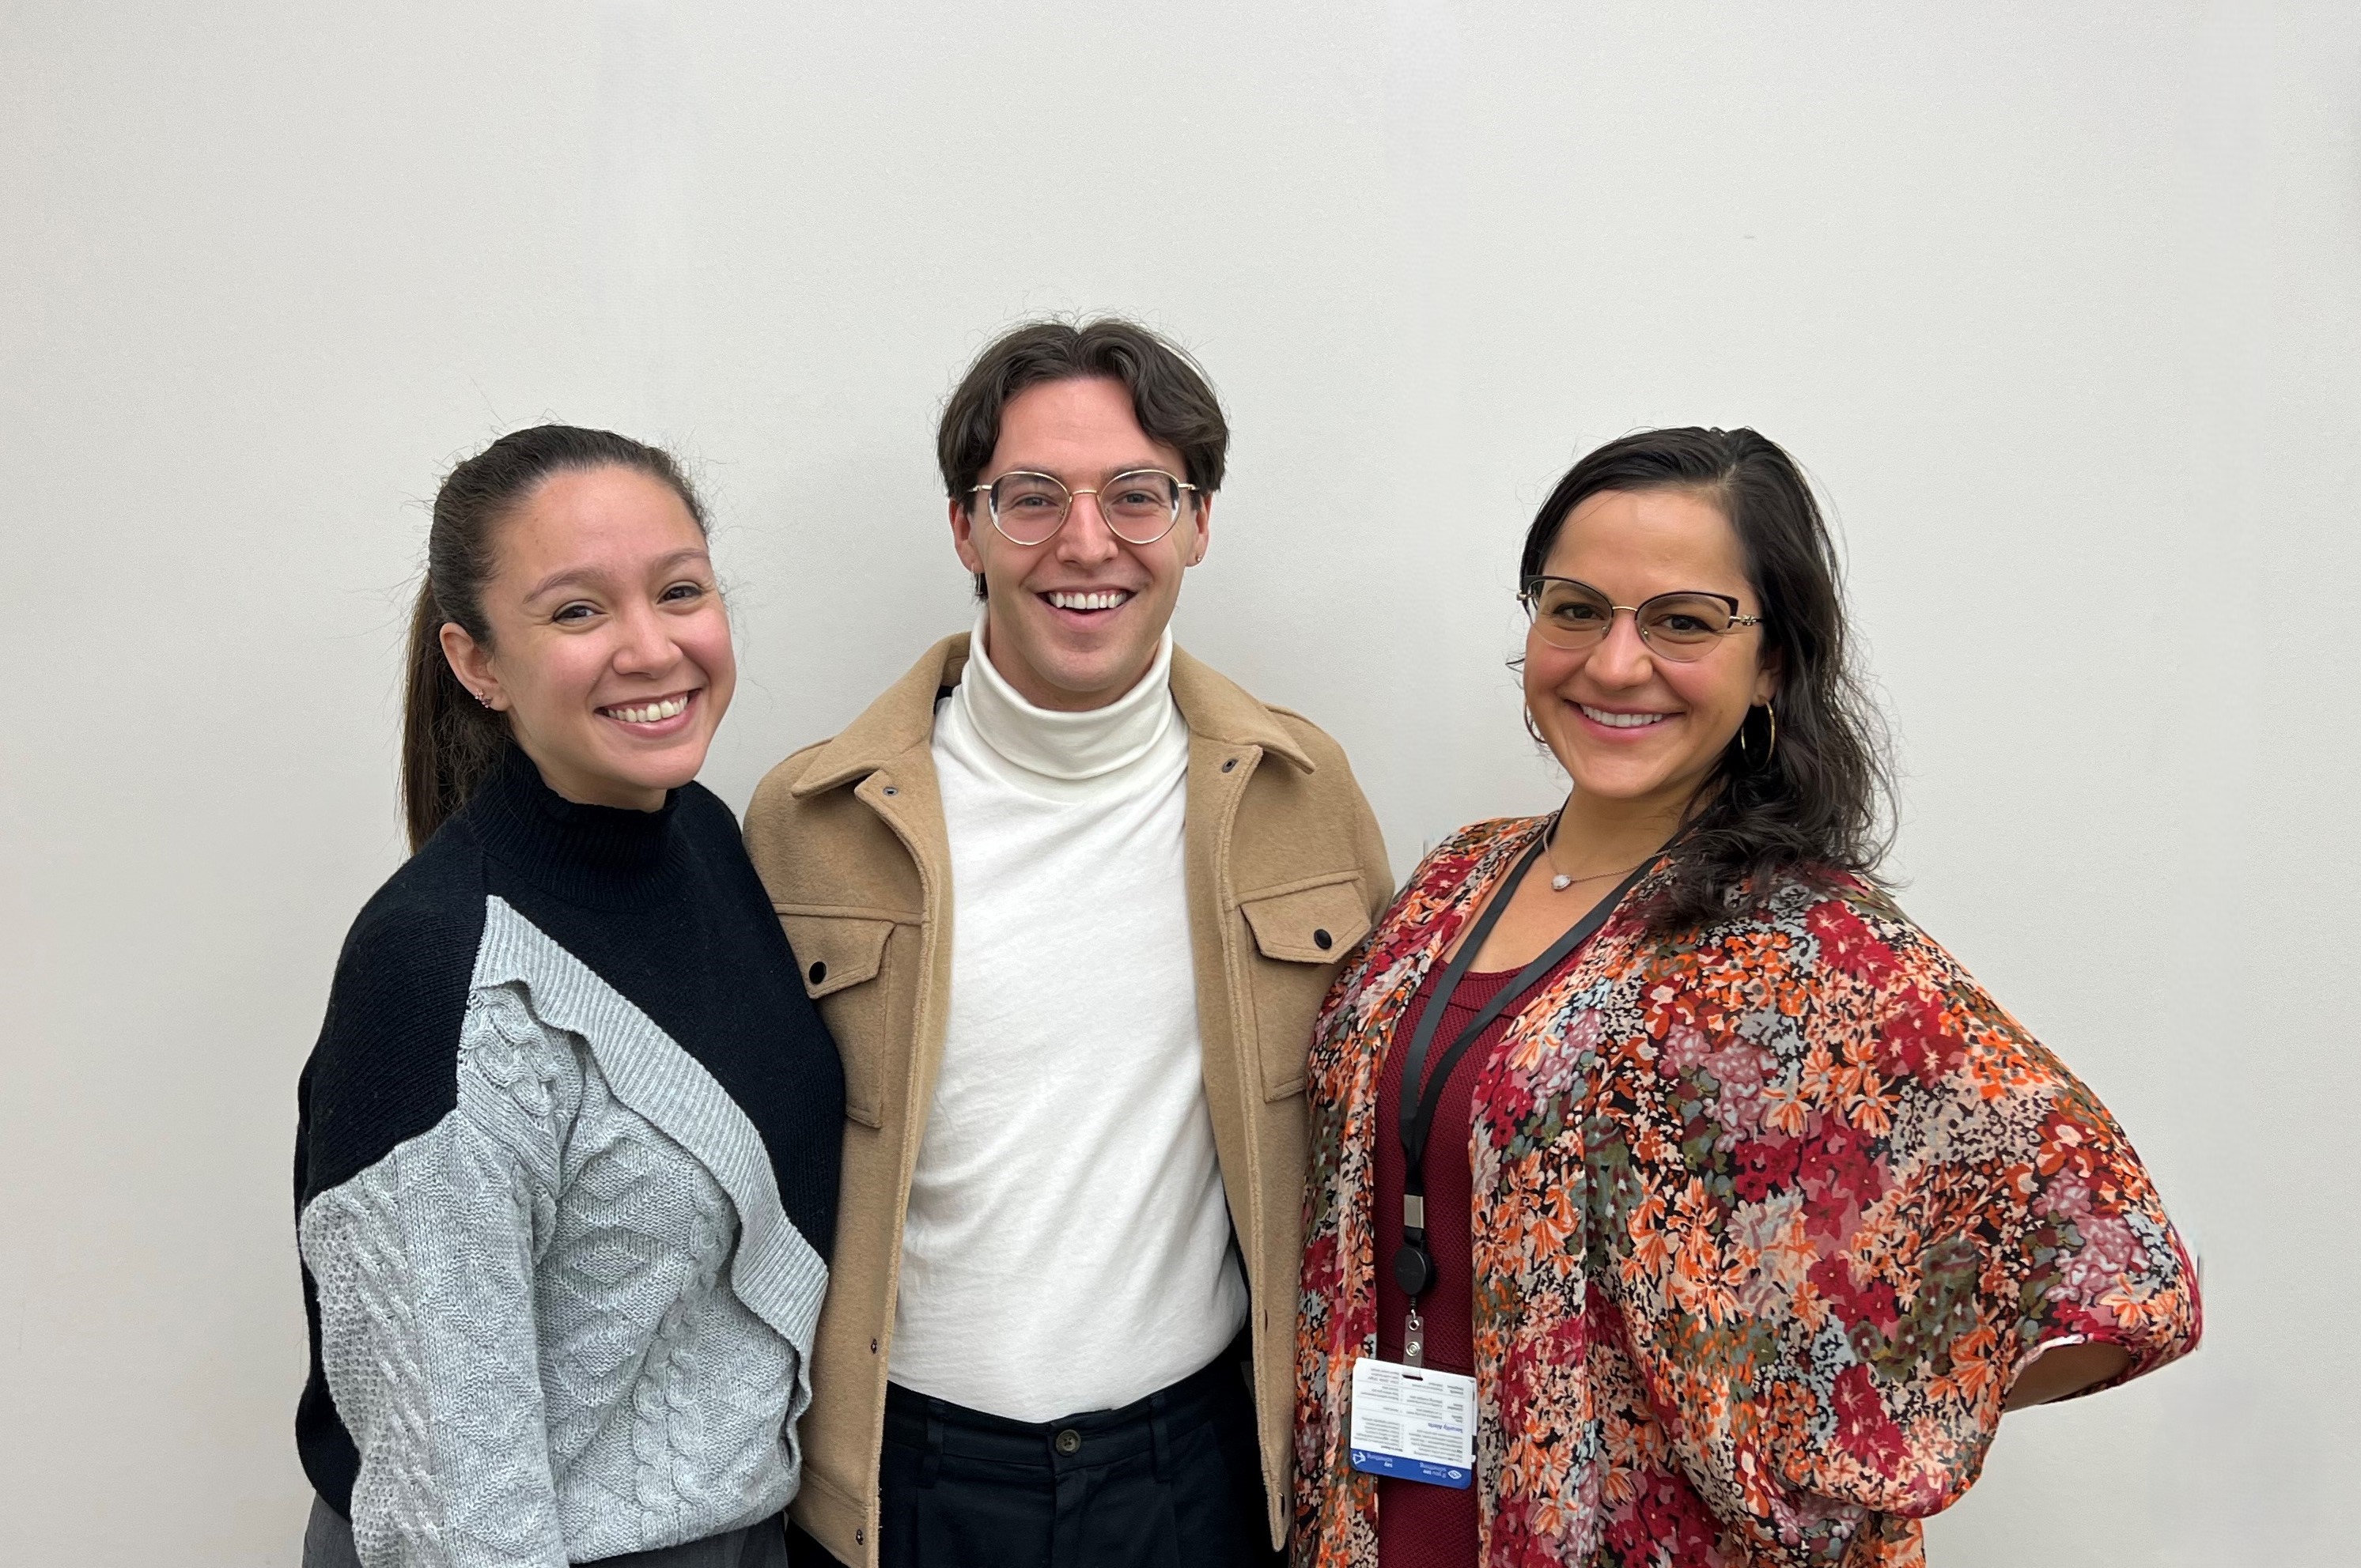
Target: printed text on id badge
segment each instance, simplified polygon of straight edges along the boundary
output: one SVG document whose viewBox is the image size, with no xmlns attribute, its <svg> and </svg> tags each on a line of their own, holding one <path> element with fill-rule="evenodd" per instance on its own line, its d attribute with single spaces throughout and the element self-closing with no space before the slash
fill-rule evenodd
<svg viewBox="0 0 2361 1568">
<path fill-rule="evenodd" d="M 1362 1356 L 1355 1363 L 1350 1429 L 1350 1463 L 1364 1472 L 1458 1488 L 1472 1485 L 1477 1385 L 1474 1377 Z"/>
</svg>

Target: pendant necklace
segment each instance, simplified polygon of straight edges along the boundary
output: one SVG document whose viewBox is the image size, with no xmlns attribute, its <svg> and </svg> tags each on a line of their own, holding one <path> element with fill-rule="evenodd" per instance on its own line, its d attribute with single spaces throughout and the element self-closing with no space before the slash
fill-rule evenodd
<svg viewBox="0 0 2361 1568">
<path fill-rule="evenodd" d="M 1552 822 L 1544 852 L 1552 872 L 1549 885 L 1554 892 L 1563 892 L 1579 883 L 1586 883 L 1620 874 L 1634 868 L 1627 867 L 1577 878 L 1558 872 L 1554 851 L 1556 835 L 1563 819 L 1562 811 Z"/>
</svg>

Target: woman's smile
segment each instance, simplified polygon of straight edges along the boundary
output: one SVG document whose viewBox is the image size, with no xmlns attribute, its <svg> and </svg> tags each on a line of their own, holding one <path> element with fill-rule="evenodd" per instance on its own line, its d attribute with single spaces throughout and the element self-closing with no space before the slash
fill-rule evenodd
<svg viewBox="0 0 2361 1568">
<path fill-rule="evenodd" d="M 599 707 L 597 711 L 599 717 L 618 724 L 626 733 L 653 739 L 667 738 L 681 731 L 695 721 L 691 711 L 702 688 L 693 688 L 666 695 Z"/>
<path fill-rule="evenodd" d="M 1677 712 L 1612 708 L 1568 699 L 1571 705 L 1591 727 L 1608 731 L 1610 738 L 1616 740 L 1635 739 L 1678 717 Z"/>
</svg>

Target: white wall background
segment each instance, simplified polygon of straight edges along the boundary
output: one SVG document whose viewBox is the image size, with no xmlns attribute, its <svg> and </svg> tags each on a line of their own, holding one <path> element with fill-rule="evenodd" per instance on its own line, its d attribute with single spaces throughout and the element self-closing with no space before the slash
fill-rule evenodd
<svg viewBox="0 0 2361 1568">
<path fill-rule="evenodd" d="M 1642 423 L 1754 423 L 1804 458 L 1843 526 L 1859 619 L 1901 743 L 1907 904 L 2111 1102 L 2206 1253 L 2210 1337 L 2197 1358 L 2105 1399 L 2010 1418 L 1982 1486 L 1931 1532 L 1937 1565 L 2350 1563 L 2345 1490 L 2361 1452 L 2350 1128 L 2361 1096 L 2354 986 L 2361 280 L 2361 12 L 2348 4 L 1739 5 L 1345 4 L 1040 6 L 554 4 L 98 5 L 7 0 L 0 10 L 0 628 L 10 709 L 0 780 L 0 1559 L 23 1563 L 292 1564 L 306 1494 L 288 1434 L 303 1355 L 288 1187 L 294 1090 L 345 923 L 401 854 L 392 795 L 399 635 L 439 473 L 500 430 L 555 416 L 676 444 L 719 511 L 746 675 L 707 778 L 735 805 L 787 749 L 834 729 L 968 609 L 928 455 L 939 399 L 992 332 L 1028 312 L 1125 310 L 1201 353 L 1238 432 L 1210 559 L 1182 599 L 1184 640 L 1260 694 L 1309 710 L 1349 746 L 1402 866 L 1456 823 L 1551 797 L 1515 716 L 1513 559 L 1529 510 L 1578 450 Z"/>
</svg>

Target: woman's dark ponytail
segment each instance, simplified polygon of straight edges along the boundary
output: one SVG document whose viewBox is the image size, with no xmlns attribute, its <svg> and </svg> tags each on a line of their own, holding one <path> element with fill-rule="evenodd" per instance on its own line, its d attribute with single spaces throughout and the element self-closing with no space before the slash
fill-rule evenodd
<svg viewBox="0 0 2361 1568">
<path fill-rule="evenodd" d="M 421 849 L 445 819 L 458 811 L 496 764 L 510 738 L 506 719 L 478 701 L 459 681 L 442 648 L 440 628 L 456 618 L 443 613 L 431 578 L 420 586 L 411 624 L 403 718 L 401 795 L 412 850 Z"/>
<path fill-rule="evenodd" d="M 496 766 L 511 739 L 507 718 L 480 704 L 452 670 L 440 642 L 443 625 L 456 624 L 485 649 L 492 646 L 491 630 L 483 611 L 483 587 L 497 571 L 498 528 L 542 482 L 558 472 L 613 466 L 643 473 L 675 490 L 702 532 L 708 525 L 702 503 L 675 459 L 663 450 L 609 432 L 562 425 L 544 425 L 512 433 L 456 466 L 438 490 L 433 508 L 425 574 L 414 607 L 410 631 L 402 736 L 401 799 L 413 853 L 462 807 Z"/>
</svg>

